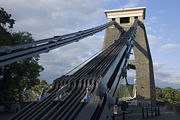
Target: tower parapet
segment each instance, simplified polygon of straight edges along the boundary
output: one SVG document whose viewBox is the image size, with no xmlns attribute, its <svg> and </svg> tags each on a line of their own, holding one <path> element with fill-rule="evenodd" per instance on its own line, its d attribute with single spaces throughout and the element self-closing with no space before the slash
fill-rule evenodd
<svg viewBox="0 0 180 120">
<path fill-rule="evenodd" d="M 126 28 L 126 27 L 128 28 L 133 24 L 135 19 L 139 19 L 142 23 L 145 18 L 146 7 L 138 7 L 136 8 L 132 8 L 122 9 L 106 10 L 104 11 L 108 21 L 109 22 L 113 20 L 114 20 L 121 25 L 121 26 Z"/>
</svg>

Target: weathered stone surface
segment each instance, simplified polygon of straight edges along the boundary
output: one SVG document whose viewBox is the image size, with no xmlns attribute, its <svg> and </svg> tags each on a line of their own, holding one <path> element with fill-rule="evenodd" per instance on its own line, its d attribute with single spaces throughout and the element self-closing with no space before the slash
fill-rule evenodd
<svg viewBox="0 0 180 120">
<path fill-rule="evenodd" d="M 153 65 L 150 51 L 149 46 L 145 29 L 143 25 L 144 24 L 139 24 L 137 30 L 136 36 L 134 44 L 135 45 L 133 49 L 134 51 L 135 60 L 136 72 L 137 94 L 137 99 L 144 99 L 150 101 L 152 104 L 155 103 L 156 96 L 155 91 L 154 74 L 153 69 Z"/>
<path fill-rule="evenodd" d="M 138 18 L 140 21 L 137 28 L 137 31 L 133 49 L 134 51 L 135 60 L 128 63 L 134 66 L 135 66 L 136 72 L 136 80 L 137 88 L 136 86 L 137 92 L 137 99 L 139 102 L 142 101 L 146 101 L 151 104 L 154 105 L 156 100 L 155 85 L 154 79 L 153 64 L 152 60 L 149 46 L 146 31 L 143 23 L 143 19 L 145 19 L 145 9 L 144 7 L 142 8 L 125 9 L 117 10 L 113 10 L 105 11 L 108 21 L 112 21 L 110 20 L 114 17 L 117 23 L 118 22 L 119 23 L 121 27 L 122 27 L 126 30 L 128 30 L 128 29 L 134 22 L 135 17 L 138 16 Z M 111 45 L 114 41 L 118 39 L 121 33 L 114 27 L 111 27 L 106 30 L 103 47 L 103 49 L 105 49 Z M 130 17 L 130 19 L 129 23 L 121 24 L 120 24 L 120 20 L 119 22 L 121 16 L 123 17 Z"/>
<path fill-rule="evenodd" d="M 103 50 L 110 46 L 113 42 L 114 44 L 114 40 L 117 40 L 120 36 L 121 32 L 116 28 L 115 27 L 111 27 L 106 29 L 104 41 L 103 46 Z"/>
</svg>

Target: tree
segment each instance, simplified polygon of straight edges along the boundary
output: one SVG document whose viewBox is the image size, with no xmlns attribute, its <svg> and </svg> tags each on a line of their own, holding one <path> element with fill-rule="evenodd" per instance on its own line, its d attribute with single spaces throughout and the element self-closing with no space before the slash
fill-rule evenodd
<svg viewBox="0 0 180 120">
<path fill-rule="evenodd" d="M 13 28 L 14 23 L 15 25 L 15 20 L 13 19 L 11 19 L 11 14 L 9 14 L 2 8 L 0 8 L 0 26 L 4 28 L 5 27 L 6 27 L 8 23 L 9 26 L 7 27 L 12 28 Z"/>
<path fill-rule="evenodd" d="M 173 103 L 177 101 L 175 98 L 175 94 L 177 91 L 177 90 L 170 87 L 165 87 L 167 88 L 164 88 L 163 87 L 162 92 L 164 95 L 163 99 L 166 101 L 171 102 L 169 103 Z"/>
<path fill-rule="evenodd" d="M 22 97 L 23 90 L 26 88 L 30 88 L 40 83 L 39 77 L 39 73 L 44 70 L 42 66 L 38 64 L 39 56 L 35 56 L 35 57 L 30 58 L 13 63 L 0 68 L 0 102 L 7 101 L 21 101 Z M 5 46 L 6 45 L 14 45 L 22 43 L 30 42 L 34 41 L 31 34 L 27 32 L 23 32 L 13 33 L 8 32 L 7 28 L 13 28 L 14 23 L 15 25 L 15 20 L 13 19 L 11 19 L 11 15 L 6 12 L 2 7 L 0 10 L 0 46 L 1 48 Z"/>
<path fill-rule="evenodd" d="M 156 95 L 157 99 L 156 97 L 157 101 L 163 102 L 163 100 L 162 100 L 164 96 L 162 92 L 162 89 L 158 87 L 156 87 Z"/>
<path fill-rule="evenodd" d="M 133 89 L 134 85 L 132 84 L 124 85 L 126 84 L 121 84 L 119 90 L 118 89 L 118 94 L 119 98 L 128 97 L 132 97 L 133 95 Z"/>
<path fill-rule="evenodd" d="M 156 91 L 157 101 L 163 102 L 167 102 L 172 103 L 180 102 L 180 91 L 177 90 L 170 87 L 161 88 L 157 87 L 156 86 Z"/>
<path fill-rule="evenodd" d="M 41 84 L 36 85 L 33 87 L 32 88 L 33 92 L 34 90 L 39 96 L 42 91 L 42 88 L 45 87 L 49 87 L 50 85 L 49 86 L 45 80 L 41 80 L 40 83 Z"/>
</svg>

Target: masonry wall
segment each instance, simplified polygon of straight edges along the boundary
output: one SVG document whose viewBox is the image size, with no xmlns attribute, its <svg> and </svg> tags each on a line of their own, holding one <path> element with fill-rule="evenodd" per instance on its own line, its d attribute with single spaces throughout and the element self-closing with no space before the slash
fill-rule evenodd
<svg viewBox="0 0 180 120">
<path fill-rule="evenodd" d="M 112 27 L 107 28 L 105 32 L 105 36 L 103 46 L 103 50 L 107 48 L 112 44 L 114 43 L 114 40 L 116 40 L 120 37 L 121 33 L 116 27 L 112 26 Z"/>
<path fill-rule="evenodd" d="M 153 64 L 150 51 L 146 33 L 144 25 L 142 22 L 139 22 L 139 24 L 137 28 L 137 31 L 135 41 L 135 45 L 133 49 L 134 51 L 135 60 L 130 62 L 132 63 L 131 64 L 135 65 L 136 69 L 136 75 L 137 93 L 137 100 L 140 102 L 145 100 L 146 101 L 149 103 L 154 105 L 156 103 L 156 99 L 155 84 L 154 79 Z M 111 28 L 106 29 L 103 47 L 103 49 L 105 49 L 113 43 L 114 41 L 118 39 L 121 33 L 120 34 L 119 30 L 114 27 L 109 27 Z M 119 25 L 127 30 L 133 23 L 132 19 L 134 20 L 132 17 L 131 19 L 131 23 L 122 25 L 121 24 Z"/>
<path fill-rule="evenodd" d="M 149 46 L 146 32 L 143 23 L 140 23 L 137 28 L 136 39 L 135 37 L 134 47 L 134 51 L 135 61 L 133 62 L 136 67 L 136 74 L 137 92 L 137 99 L 140 100 L 144 100 L 144 99 L 148 101 L 152 104 L 155 104 L 156 98 L 155 88 L 154 75 L 153 68 L 153 64 L 152 60 Z"/>
</svg>

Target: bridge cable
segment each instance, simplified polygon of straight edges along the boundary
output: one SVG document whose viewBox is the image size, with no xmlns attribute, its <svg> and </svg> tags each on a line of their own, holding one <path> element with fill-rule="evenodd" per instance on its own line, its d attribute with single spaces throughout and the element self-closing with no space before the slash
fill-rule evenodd
<svg viewBox="0 0 180 120">
<path fill-rule="evenodd" d="M 66 75 L 67 75 L 82 65 L 86 62 L 94 57 L 102 51 L 103 50 L 100 50 L 94 54 L 84 61 L 78 65 L 76 66 L 65 74 Z"/>
<path fill-rule="evenodd" d="M 78 42 L 80 40 L 89 36 L 91 36 L 111 26 L 112 25 L 114 25 L 115 21 L 112 21 L 105 24 L 92 28 L 81 31 L 60 36 L 53 36 L 55 37 L 45 39 L 32 42 L 18 45 L 12 46 L 5 46 L 1 48 L 0 49 L 0 67 L 13 63 L 17 61 L 21 60 L 38 55 L 42 53 L 46 53 L 50 51 L 59 47 L 61 47 L 74 42 Z"/>
</svg>

